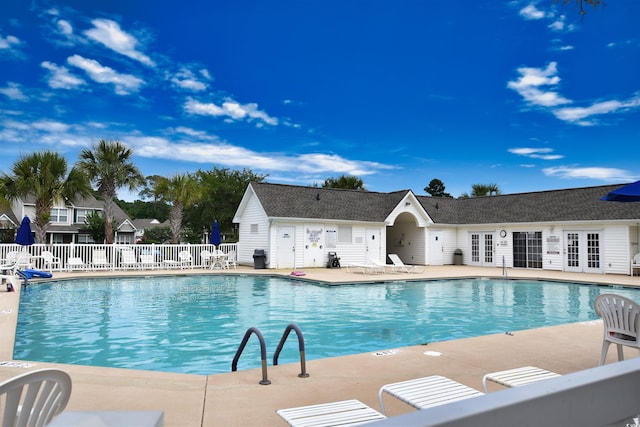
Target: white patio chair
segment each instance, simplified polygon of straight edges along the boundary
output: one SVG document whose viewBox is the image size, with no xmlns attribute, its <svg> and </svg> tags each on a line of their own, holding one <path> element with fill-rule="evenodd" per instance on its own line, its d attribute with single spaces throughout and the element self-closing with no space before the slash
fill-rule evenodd
<svg viewBox="0 0 640 427">
<path fill-rule="evenodd" d="M 640 327 L 640 306 L 634 301 L 619 295 L 611 294 L 602 294 L 594 300 L 594 307 L 597 315 L 603 319 L 604 331 L 602 351 L 599 365 L 603 365 L 605 361 L 608 350 L 610 344 L 616 344 L 618 355 L 618 361 L 624 361 L 623 346 L 633 347 L 640 350 L 640 343 L 639 339 Z"/>
<path fill-rule="evenodd" d="M 120 267 L 126 270 L 130 268 L 136 269 L 139 268 L 139 264 L 136 258 L 135 251 L 131 248 L 122 248 L 120 252 Z"/>
<path fill-rule="evenodd" d="M 229 269 L 232 265 L 234 269 L 238 267 L 237 266 L 236 252 L 232 250 L 227 253 L 225 261 L 225 268 Z"/>
<path fill-rule="evenodd" d="M 631 274 L 633 277 L 636 269 L 640 269 L 640 252 L 633 257 L 633 258 L 631 262 Z"/>
<path fill-rule="evenodd" d="M 51 271 L 55 268 L 60 269 L 61 267 L 61 261 L 59 257 L 54 256 L 52 252 L 48 251 L 42 251 L 42 254 L 41 254 L 43 262 L 43 266 L 46 271 Z"/>
<path fill-rule="evenodd" d="M 152 269 L 152 270 L 156 268 L 155 256 L 152 254 L 141 254 L 140 257 L 140 263 L 139 265 L 141 269 Z"/>
<path fill-rule="evenodd" d="M 56 369 L 42 369 L 23 374 L 0 383 L 0 408 L 3 408 L 2 421 L 2 426 L 23 427 L 42 427 L 49 423 L 53 418 L 64 410 L 69 400 L 72 387 L 71 378 L 66 372 Z"/>
<path fill-rule="evenodd" d="M 107 253 L 105 249 L 94 249 L 92 252 L 92 257 L 91 268 L 94 270 L 106 270 L 110 268 L 110 264 L 107 258 Z"/>
<path fill-rule="evenodd" d="M 70 272 L 78 270 L 82 271 L 87 269 L 87 266 L 81 258 L 77 257 L 71 257 L 67 259 L 66 266 L 66 270 Z"/>
<path fill-rule="evenodd" d="M 204 268 L 208 268 L 211 262 L 212 258 L 212 252 L 207 250 L 204 250 L 200 252 L 200 256 L 202 265 Z"/>
<path fill-rule="evenodd" d="M 178 262 L 180 266 L 181 269 L 188 268 L 193 268 L 193 258 L 189 251 L 180 251 L 178 255 Z"/>
<path fill-rule="evenodd" d="M 398 271 L 409 273 L 420 273 L 424 271 L 424 267 L 416 265 L 407 265 L 403 263 L 403 262 L 397 254 L 388 254 L 389 259 L 391 260 L 397 272 Z"/>
</svg>

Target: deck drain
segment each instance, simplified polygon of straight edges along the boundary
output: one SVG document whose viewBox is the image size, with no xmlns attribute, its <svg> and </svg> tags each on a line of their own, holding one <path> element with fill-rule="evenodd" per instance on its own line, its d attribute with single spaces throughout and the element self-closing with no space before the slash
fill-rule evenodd
<svg viewBox="0 0 640 427">
<path fill-rule="evenodd" d="M 33 363 L 20 362 L 12 361 L 0 361 L 0 367 L 8 367 L 25 368 L 29 368 L 37 365 Z"/>
<path fill-rule="evenodd" d="M 435 357 L 439 357 L 443 355 L 443 353 L 436 351 L 427 351 L 423 353 L 425 354 L 423 355 Z"/>
<path fill-rule="evenodd" d="M 376 356 L 388 356 L 393 355 L 397 353 L 397 351 L 393 350 L 386 350 L 382 351 L 379 351 L 373 354 Z"/>
</svg>

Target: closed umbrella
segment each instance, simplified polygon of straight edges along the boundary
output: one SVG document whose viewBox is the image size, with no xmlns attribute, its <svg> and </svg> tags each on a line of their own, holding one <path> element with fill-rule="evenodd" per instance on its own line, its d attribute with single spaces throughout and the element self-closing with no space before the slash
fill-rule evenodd
<svg viewBox="0 0 640 427">
<path fill-rule="evenodd" d="M 34 238 L 31 230 L 30 221 L 29 217 L 25 216 L 23 219 L 16 235 L 15 242 L 20 245 L 26 246 L 34 244 Z"/>
<path fill-rule="evenodd" d="M 640 202 L 640 181 L 636 181 L 636 182 L 626 185 L 615 190 L 602 197 L 601 200 L 606 201 L 629 202 Z"/>
<path fill-rule="evenodd" d="M 210 238 L 210 243 L 216 246 L 220 245 L 221 241 L 221 237 L 219 221 L 215 220 L 212 226 L 212 228 Z"/>
</svg>

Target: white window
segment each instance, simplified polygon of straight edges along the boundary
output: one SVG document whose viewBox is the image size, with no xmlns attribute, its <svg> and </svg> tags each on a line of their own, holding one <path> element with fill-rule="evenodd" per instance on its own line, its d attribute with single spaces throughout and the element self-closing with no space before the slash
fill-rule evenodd
<svg viewBox="0 0 640 427">
<path fill-rule="evenodd" d="M 132 242 L 132 235 L 130 234 L 119 234 L 116 236 L 116 240 L 115 243 L 118 244 L 131 244 Z"/>
<path fill-rule="evenodd" d="M 343 244 L 351 244 L 352 242 L 352 226 L 339 226 L 338 229 L 338 243 Z"/>
<path fill-rule="evenodd" d="M 77 237 L 77 243 L 84 244 L 90 244 L 95 243 L 91 236 L 87 234 L 78 234 Z"/>
<path fill-rule="evenodd" d="M 76 221 L 74 221 L 78 224 L 85 224 L 87 216 L 91 215 L 93 211 L 94 210 L 86 209 L 76 209 Z"/>
<path fill-rule="evenodd" d="M 68 219 L 68 212 L 66 208 L 52 208 L 51 213 L 50 222 L 53 223 L 67 223 Z"/>
</svg>

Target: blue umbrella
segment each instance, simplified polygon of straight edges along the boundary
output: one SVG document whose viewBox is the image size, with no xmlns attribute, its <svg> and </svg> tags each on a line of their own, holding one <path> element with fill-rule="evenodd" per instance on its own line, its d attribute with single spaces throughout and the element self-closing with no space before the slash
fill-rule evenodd
<svg viewBox="0 0 640 427">
<path fill-rule="evenodd" d="M 22 221 L 15 238 L 15 243 L 26 246 L 27 245 L 34 245 L 34 238 L 31 229 L 30 223 L 30 219 L 26 216 L 25 216 Z"/>
<path fill-rule="evenodd" d="M 221 241 L 221 239 L 220 226 L 217 220 L 215 220 L 212 226 L 212 228 L 210 238 L 210 243 L 216 246 L 220 245 Z"/>
<path fill-rule="evenodd" d="M 607 201 L 630 202 L 640 202 L 640 181 L 638 181 L 633 183 L 626 185 L 615 190 L 602 197 L 601 200 Z"/>
</svg>

